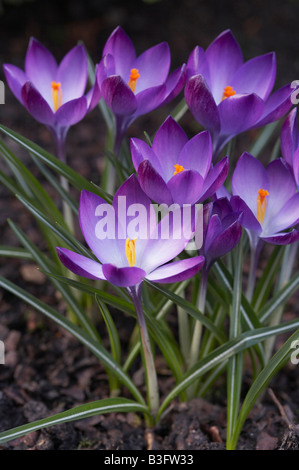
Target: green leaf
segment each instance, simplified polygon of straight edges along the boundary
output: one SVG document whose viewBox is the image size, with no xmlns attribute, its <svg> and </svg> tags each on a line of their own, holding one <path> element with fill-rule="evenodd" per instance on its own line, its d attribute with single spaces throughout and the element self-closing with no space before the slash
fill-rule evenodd
<svg viewBox="0 0 299 470">
<path fill-rule="evenodd" d="M 144 404 L 144 399 L 130 378 L 122 369 L 119 365 L 99 342 L 95 340 L 80 327 L 77 326 L 54 309 L 10 281 L 0 276 L 0 286 L 13 294 L 52 320 L 71 334 L 83 344 L 108 368 L 113 372 L 120 381 L 132 394 L 138 402 Z"/>
<path fill-rule="evenodd" d="M 185 374 L 181 380 L 171 391 L 165 398 L 160 408 L 158 415 L 160 417 L 165 410 L 176 396 L 189 387 L 199 378 L 204 374 L 214 368 L 218 368 L 220 364 L 226 361 L 232 356 L 250 348 L 256 344 L 261 342 L 273 335 L 278 335 L 299 327 L 299 320 L 292 321 L 279 326 L 260 328 L 254 331 L 248 331 L 231 340 L 228 341 L 212 351 L 209 355 L 201 359 Z"/>
<path fill-rule="evenodd" d="M 258 398 L 268 385 L 271 380 L 278 372 L 290 360 L 290 356 L 293 350 L 293 343 L 299 340 L 299 330 L 297 330 L 284 344 L 274 356 L 270 360 L 265 367 L 259 374 L 251 386 L 245 397 L 242 407 L 235 426 L 231 440 L 227 443 L 227 448 L 231 450 L 235 449 L 237 444 L 238 439 L 244 424 L 250 412 Z"/>
<path fill-rule="evenodd" d="M 96 294 L 96 300 L 101 313 L 106 325 L 110 341 L 111 351 L 112 355 L 117 362 L 121 365 L 121 357 L 122 355 L 120 341 L 117 329 L 114 322 L 112 317 L 108 309 L 104 303 L 100 299 Z"/>
<path fill-rule="evenodd" d="M 41 161 L 47 165 L 53 170 L 64 177 L 75 187 L 80 191 L 84 189 L 96 193 L 106 201 L 110 203 L 112 200 L 112 196 L 89 182 L 82 176 L 66 164 L 28 139 L 0 124 L 0 131 L 9 137 L 23 148 L 37 157 Z"/>
<path fill-rule="evenodd" d="M 268 320 L 275 311 L 288 300 L 289 300 L 294 293 L 299 287 L 299 273 L 293 277 L 284 287 L 275 294 L 270 299 L 259 312 L 261 322 L 264 323 Z"/>
<path fill-rule="evenodd" d="M 125 412 L 140 412 L 145 414 L 149 413 L 147 409 L 144 405 L 122 397 L 110 398 L 96 401 L 75 407 L 71 409 L 51 416 L 47 418 L 42 419 L 20 426 L 11 429 L 0 433 L 0 444 L 1 444 L 20 437 L 32 432 L 35 431 L 52 426 L 79 420 L 101 414 L 116 412 L 116 413 Z"/>
<path fill-rule="evenodd" d="M 159 285 L 155 285 L 149 281 L 146 281 L 152 288 L 157 290 L 163 294 L 175 304 L 179 305 L 181 307 L 188 313 L 197 320 L 198 320 L 207 328 L 213 333 L 220 343 L 226 342 L 226 338 L 222 331 L 215 327 L 215 325 L 205 316 L 189 302 L 181 297 L 172 292 L 168 291 L 167 289 L 163 288 Z"/>
<path fill-rule="evenodd" d="M 12 258 L 23 259 L 32 260 L 32 255 L 26 250 L 22 248 L 17 247 L 0 245 L 0 256 Z"/>
</svg>

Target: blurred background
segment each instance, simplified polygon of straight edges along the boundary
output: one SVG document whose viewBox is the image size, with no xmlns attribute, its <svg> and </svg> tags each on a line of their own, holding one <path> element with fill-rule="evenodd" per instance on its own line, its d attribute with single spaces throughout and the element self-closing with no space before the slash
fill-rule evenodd
<svg viewBox="0 0 299 470">
<path fill-rule="evenodd" d="M 131 38 L 136 48 L 137 54 L 162 41 L 168 41 L 172 55 L 172 70 L 187 61 L 189 54 L 196 45 L 206 48 L 217 35 L 227 28 L 232 30 L 243 51 L 245 60 L 270 51 L 275 51 L 277 55 L 277 77 L 275 88 L 299 78 L 299 35 L 298 31 L 299 9 L 299 0 L 254 0 L 250 1 L 238 0 L 223 1 L 215 0 L 206 1 L 196 0 L 24 0 L 0 0 L 0 60 L 2 64 L 8 62 L 23 68 L 29 37 L 34 36 L 50 49 L 58 60 L 81 39 L 85 45 L 95 63 L 100 60 L 104 44 L 110 34 L 117 25 L 121 25 Z M 82 161 L 77 160 L 84 150 L 85 155 L 99 155 L 105 139 L 105 129 L 98 112 L 94 111 L 70 131 L 70 150 L 73 154 L 73 166 L 81 164 L 80 171 L 88 170 Z M 6 86 L 6 105 L 0 107 L 0 121 L 9 127 L 44 145 L 52 145 L 50 136 L 45 128 L 34 121 L 11 94 L 10 90 Z M 131 135 L 145 131 L 152 133 L 167 115 L 169 107 L 140 119 L 130 130 Z M 100 169 L 102 159 L 97 159 L 95 171 Z M 3 80 L 3 74 L 0 67 L 0 76 Z"/>
</svg>

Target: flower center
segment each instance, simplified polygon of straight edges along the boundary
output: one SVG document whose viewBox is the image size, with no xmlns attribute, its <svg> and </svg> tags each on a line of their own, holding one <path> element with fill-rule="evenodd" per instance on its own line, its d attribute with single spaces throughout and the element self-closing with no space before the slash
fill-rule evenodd
<svg viewBox="0 0 299 470">
<path fill-rule="evenodd" d="M 174 171 L 173 176 L 183 171 L 184 171 L 184 167 L 178 164 L 176 164 L 175 166 L 174 164 L 175 172 Z"/>
<path fill-rule="evenodd" d="M 222 100 L 223 100 L 236 94 L 236 92 L 233 88 L 232 86 L 226 86 L 224 89 L 223 95 L 222 96 Z"/>
<path fill-rule="evenodd" d="M 134 68 L 132 70 L 131 68 L 130 75 L 128 85 L 134 94 L 136 87 L 137 81 L 140 76 L 138 69 Z"/>
<path fill-rule="evenodd" d="M 136 259 L 136 254 L 135 247 L 137 239 L 137 238 L 130 240 L 128 237 L 126 240 L 126 244 L 125 249 L 126 255 L 129 265 L 129 267 L 133 267 L 135 265 Z"/>
<path fill-rule="evenodd" d="M 51 82 L 52 94 L 54 109 L 55 113 L 62 104 L 62 96 L 61 83 L 52 81 L 54 82 Z"/>
<path fill-rule="evenodd" d="M 269 196 L 269 192 L 268 191 L 263 189 L 259 189 L 257 199 L 257 218 L 260 224 L 262 224 L 265 217 L 267 202 L 266 196 Z"/>
</svg>

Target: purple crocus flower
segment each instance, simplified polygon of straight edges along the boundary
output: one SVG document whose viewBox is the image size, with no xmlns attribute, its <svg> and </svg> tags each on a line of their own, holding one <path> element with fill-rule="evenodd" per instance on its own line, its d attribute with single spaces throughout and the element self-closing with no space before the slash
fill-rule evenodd
<svg viewBox="0 0 299 470">
<path fill-rule="evenodd" d="M 229 164 L 228 157 L 224 158 L 213 167 L 211 166 L 212 158 L 212 140 L 208 131 L 203 131 L 189 140 L 184 131 L 174 119 L 169 116 L 157 131 L 151 147 L 143 141 L 137 138 L 131 138 L 131 151 L 133 163 L 136 170 L 141 187 L 150 198 L 160 204 L 164 203 L 169 205 L 175 203 L 180 205 L 201 202 L 212 196 L 223 183 L 227 176 Z"/>
<path fill-rule="evenodd" d="M 58 152 L 64 154 L 60 151 L 64 143 L 68 128 L 77 123 L 96 105 L 100 98 L 100 90 L 96 83 L 85 96 L 88 74 L 88 67 L 86 54 L 83 45 L 76 46 L 66 54 L 59 65 L 50 51 L 34 38 L 31 37 L 25 59 L 25 71 L 11 64 L 4 64 L 4 71 L 9 87 L 16 97 L 36 120 L 47 126 L 55 136 L 58 146 Z"/>
<path fill-rule="evenodd" d="M 198 122 L 211 132 L 213 138 L 215 158 L 217 156 L 225 144 L 234 136 L 249 129 L 263 126 L 280 118 L 289 111 L 292 105 L 290 97 L 293 91 L 291 85 L 287 85 L 271 94 L 276 76 L 276 58 L 273 52 L 258 56 L 245 62 L 239 45 L 230 30 L 226 30 L 219 35 L 209 46 L 205 52 L 199 45 L 192 51 L 187 64 L 187 81 L 185 89 L 185 95 L 186 101 L 193 115 Z"/>
<path fill-rule="evenodd" d="M 204 256 L 206 261 L 203 269 L 207 273 L 214 262 L 228 253 L 236 246 L 240 239 L 242 234 L 242 223 L 243 213 L 239 211 L 234 211 L 229 201 L 226 197 L 216 199 L 216 200 L 205 205 L 203 209 L 203 245 L 199 252 Z"/>
<path fill-rule="evenodd" d="M 283 159 L 277 159 L 269 163 L 266 168 L 255 158 L 251 155 L 245 152 L 241 156 L 238 161 L 232 177 L 232 189 L 233 197 L 229 200 L 234 210 L 243 212 L 243 219 L 242 224 L 247 230 L 250 239 L 252 250 L 256 249 L 259 241 L 263 241 L 279 245 L 283 245 L 291 243 L 295 241 L 299 238 L 299 232 L 293 228 L 290 232 L 287 230 L 296 225 L 299 219 L 299 196 L 293 176 Z M 234 196 L 238 196 L 237 200 Z"/>
<path fill-rule="evenodd" d="M 110 107 L 116 117 L 117 133 L 117 148 L 129 125 L 139 116 L 147 113 L 169 102 L 179 94 L 185 84 L 185 64 L 170 74 L 169 73 L 171 57 L 168 44 L 163 42 L 147 50 L 137 57 L 134 46 L 130 39 L 121 27 L 117 27 L 109 37 L 103 51 L 103 56 L 97 71 L 97 80 L 106 104 Z"/>
<path fill-rule="evenodd" d="M 176 224 L 177 217 L 170 218 L 169 236 L 161 236 L 161 221 L 157 225 L 154 209 L 149 199 L 142 190 L 135 175 L 133 175 L 124 182 L 115 195 L 112 206 L 96 195 L 87 191 L 82 191 L 79 206 L 79 219 L 82 232 L 87 243 L 98 260 L 94 260 L 64 248 L 57 248 L 58 255 L 63 264 L 77 275 L 92 279 L 100 279 L 105 280 L 117 286 L 129 288 L 140 285 L 144 279 L 159 283 L 167 283 L 180 281 L 192 276 L 200 270 L 204 263 L 202 255 L 168 263 L 184 250 L 193 235 L 192 228 L 195 228 L 194 223 L 190 223 L 188 228 L 182 226 L 183 218 Z M 138 221 L 140 232 L 136 235 L 136 224 L 132 219 L 132 215 L 136 215 L 136 210 L 140 212 Z M 107 230 L 105 234 L 99 232 L 102 225 L 107 222 Z M 108 213 L 109 220 L 99 219 L 99 214 Z M 131 211 L 131 218 L 126 216 Z"/>
<path fill-rule="evenodd" d="M 299 188 L 299 134 L 297 124 L 297 108 L 294 108 L 287 116 L 281 130 L 281 149 L 282 155 L 285 160 L 293 173 L 297 188 Z"/>
</svg>

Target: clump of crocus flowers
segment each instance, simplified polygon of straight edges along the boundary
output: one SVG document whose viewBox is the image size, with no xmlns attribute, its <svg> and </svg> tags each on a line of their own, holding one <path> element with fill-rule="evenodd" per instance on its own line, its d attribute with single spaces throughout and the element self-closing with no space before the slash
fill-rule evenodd
<svg viewBox="0 0 299 470">
<path fill-rule="evenodd" d="M 241 48 L 230 30 L 222 32 L 206 49 L 196 45 L 184 64 L 172 72 L 170 48 L 166 42 L 161 42 L 138 55 L 129 37 L 119 25 L 110 35 L 93 69 L 93 84 L 88 88 L 88 60 L 84 45 L 77 45 L 58 63 L 50 51 L 35 38 L 31 38 L 26 55 L 24 71 L 12 64 L 4 64 L 4 74 L 12 93 L 36 120 L 47 127 L 55 138 L 57 159 L 41 154 L 43 162 L 60 174 L 61 184 L 44 170 L 44 175 L 58 191 L 66 211 L 63 218 L 54 204 L 50 216 L 42 206 L 46 195 L 36 201 L 39 189 L 20 193 L 19 197 L 43 224 L 61 238 L 50 239 L 51 262 L 45 263 L 44 258 L 25 237 L 20 237 L 33 258 L 40 261 L 43 269 L 48 268 L 58 287 L 63 283 L 94 294 L 108 328 L 112 354 L 105 350 L 88 316 L 83 311 L 87 303 L 78 296 L 72 298 L 73 290 L 63 290 L 66 302 L 78 315 L 80 325 L 71 326 L 71 321 L 52 314 L 103 360 L 109 372 L 111 385 L 115 377 L 128 386 L 138 403 L 115 397 L 94 406 L 96 410 L 144 410 L 149 425 L 155 424 L 174 397 L 191 398 L 214 384 L 220 373 L 227 369 L 228 409 L 227 448 L 235 448 L 242 422 L 250 406 L 238 418 L 244 349 L 255 346 L 262 373 L 268 378 L 266 366 L 269 349 L 262 344 L 272 334 L 281 333 L 277 315 L 267 324 L 275 305 L 285 302 L 287 289 L 279 291 L 289 281 L 299 239 L 299 138 L 296 109 L 291 109 L 293 87 L 289 84 L 273 92 L 276 76 L 276 56 L 272 52 L 244 61 Z M 88 112 L 95 112 L 99 107 L 108 127 L 107 154 L 113 167 L 113 184 L 92 184 L 73 171 L 71 159 L 66 159 L 67 134 L 71 126 L 78 125 Z M 233 139 L 248 130 L 261 128 L 280 119 L 284 120 L 281 127 L 281 154 L 270 159 L 244 151 L 237 159 L 233 152 Z M 113 318 L 107 308 L 108 303 L 135 316 L 139 335 L 134 334 L 128 344 L 133 345 L 124 366 L 118 352 L 120 344 Z M 141 116 L 171 103 L 181 94 L 178 111 L 165 117 L 153 136 L 145 135 L 133 136 L 126 142 L 129 126 Z M 162 403 L 155 357 L 156 342 L 173 374 L 173 388 Z M 265 261 L 271 277 L 256 288 L 258 267 L 265 246 L 286 251 L 282 256 Z M 128 371 L 139 353 L 143 362 L 147 395 L 146 401 L 130 379 Z M 171 304 L 178 309 L 178 334 L 174 336 L 165 317 Z M 198 132 L 187 131 L 177 122 L 187 109 L 195 119 Z M 266 299 L 266 294 L 274 291 L 274 268 L 284 255 L 275 302 Z M 69 192 L 69 181 L 80 191 L 78 206 Z M 38 159 L 41 155 L 27 140 L 24 145 Z M 242 266 L 250 260 L 244 283 Z M 82 233 L 72 225 L 75 214 Z M 296 277 L 289 288 L 299 287 Z M 292 264 L 287 268 L 287 256 L 291 254 Z M 118 383 L 111 395 L 120 393 Z M 288 328 L 299 327 L 295 320 Z M 65 268 L 69 277 L 60 276 Z M 246 296 L 241 294 L 246 283 Z M 43 312 L 48 310 L 36 302 Z M 8 188 L 14 187 L 9 179 Z"/>
</svg>

